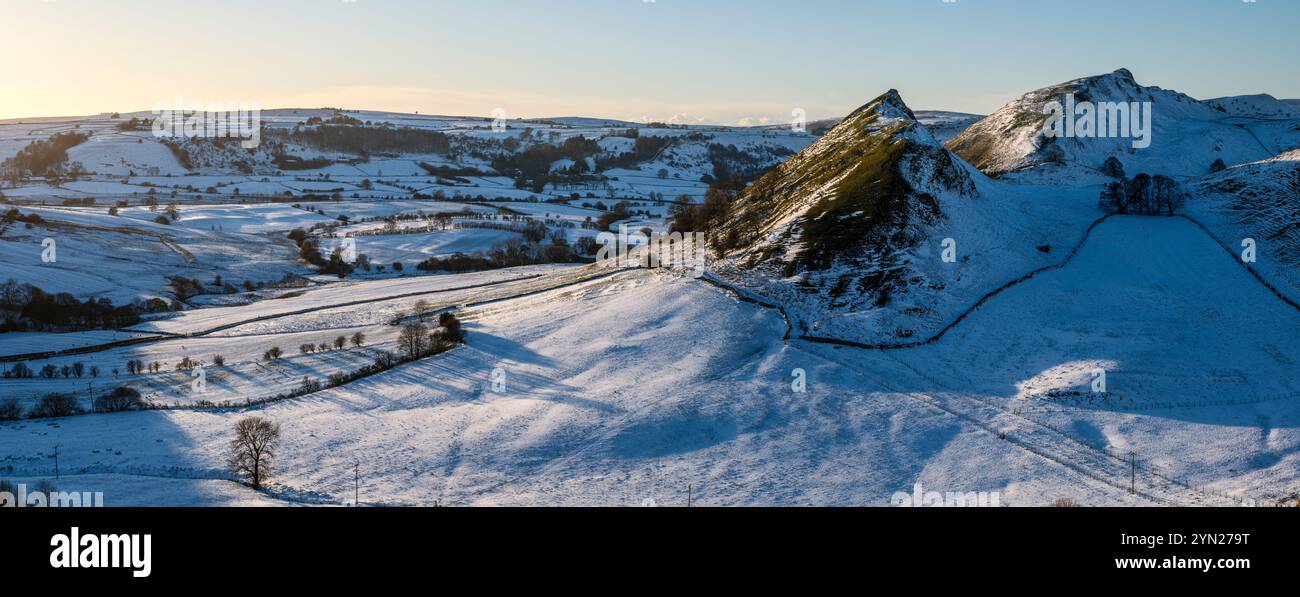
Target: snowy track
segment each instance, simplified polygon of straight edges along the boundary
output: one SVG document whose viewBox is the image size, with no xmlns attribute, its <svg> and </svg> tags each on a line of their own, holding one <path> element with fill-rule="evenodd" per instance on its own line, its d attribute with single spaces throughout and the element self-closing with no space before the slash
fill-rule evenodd
<svg viewBox="0 0 1300 597">
<path fill-rule="evenodd" d="M 1060 430 L 972 395 L 949 391 L 924 392 L 901 392 L 897 394 L 960 419 L 1000 439 L 1087 477 L 1158 504 L 1180 506 L 1238 506 L 1242 501 L 1225 495 L 1203 491 L 1171 479 L 1152 469 L 1146 464 L 1128 460 L 1084 442 Z M 890 387 L 886 381 L 851 360 L 822 353 L 824 357 L 837 362 L 877 386 Z M 939 382 L 912 368 L 912 372 L 942 388 Z"/>
</svg>

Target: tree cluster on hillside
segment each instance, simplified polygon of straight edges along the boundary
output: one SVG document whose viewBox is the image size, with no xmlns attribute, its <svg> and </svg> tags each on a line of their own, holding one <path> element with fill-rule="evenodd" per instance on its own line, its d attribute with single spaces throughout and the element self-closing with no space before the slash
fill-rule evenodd
<svg viewBox="0 0 1300 597">
<path fill-rule="evenodd" d="M 619 154 L 603 156 L 597 159 L 597 170 L 601 171 L 618 168 L 631 168 L 643 162 L 651 160 L 666 148 L 677 141 L 677 137 L 653 135 L 642 136 L 638 135 L 635 140 L 631 151 Z"/>
<path fill-rule="evenodd" d="M 1102 174 L 1111 178 L 1122 179 L 1126 178 L 1126 174 L 1122 162 L 1112 155 L 1102 165 L 1101 170 Z"/>
<path fill-rule="evenodd" d="M 628 219 L 632 217 L 629 203 L 626 201 L 621 201 L 612 208 L 603 213 L 595 222 L 595 228 L 600 231 L 609 231 L 612 224 L 619 221 Z"/>
<path fill-rule="evenodd" d="M 74 396 L 66 393 L 51 393 L 43 396 L 25 413 L 16 398 L 0 401 L 0 421 L 15 421 L 23 418 L 36 419 L 72 416 L 84 413 L 85 409 Z M 128 386 L 118 386 L 112 390 L 93 397 L 90 403 L 95 412 L 109 413 L 143 409 L 147 406 L 139 391 Z"/>
<path fill-rule="evenodd" d="M 733 145 L 724 145 L 716 143 L 710 143 L 708 147 L 708 157 L 713 167 L 713 180 L 727 180 L 737 178 L 744 182 L 754 181 L 769 169 L 768 162 L 753 152 L 740 149 Z M 765 150 L 774 157 L 781 158 L 793 155 L 794 151 L 784 147 L 769 148 Z"/>
<path fill-rule="evenodd" d="M 417 320 L 404 325 L 399 335 L 398 344 L 408 361 L 444 353 L 465 340 L 459 319 L 451 312 L 440 313 L 438 326 L 431 329 L 422 322 L 422 314 L 417 308 Z"/>
<path fill-rule="evenodd" d="M 100 372 L 98 366 L 88 366 L 84 362 L 78 361 L 70 364 L 65 364 L 61 367 L 48 363 L 40 368 L 39 375 L 43 379 L 57 379 L 61 374 L 64 379 L 75 377 L 79 379 L 88 374 L 97 379 Z M 6 368 L 1 377 L 5 379 L 32 379 L 37 372 L 22 362 Z"/>
<path fill-rule="evenodd" d="M 182 167 L 187 170 L 193 170 L 196 166 L 188 149 L 182 145 L 186 140 L 175 138 L 162 138 L 161 141 L 164 146 L 167 147 Z M 216 141 L 214 138 L 209 141 Z M 153 189 L 150 190 L 152 195 Z"/>
<path fill-rule="evenodd" d="M 9 398 L 0 401 L 0 421 L 15 421 L 21 419 L 23 414 L 21 406 L 16 398 Z"/>
<path fill-rule="evenodd" d="M 121 386 L 108 393 L 96 397 L 93 404 L 96 412 L 120 412 L 141 409 L 145 404 L 139 391 L 127 386 Z"/>
<path fill-rule="evenodd" d="M 288 140 L 320 150 L 338 152 L 364 156 L 377 153 L 431 153 L 446 154 L 452 149 L 449 137 L 444 133 L 408 127 L 324 124 L 316 127 L 298 127 L 288 134 Z"/>
<path fill-rule="evenodd" d="M 524 238 L 512 238 L 494 245 L 491 250 L 475 255 L 469 255 L 458 252 L 448 257 L 431 257 L 417 264 L 417 269 L 430 272 L 452 272 L 456 273 L 551 263 L 578 263 L 588 261 L 589 244 L 570 245 L 561 232 L 547 235 L 545 227 L 541 226 L 540 234 L 535 228 Z"/>
<path fill-rule="evenodd" d="M 422 161 L 417 164 L 430 175 L 436 176 L 441 179 L 448 180 L 460 183 L 467 183 L 470 182 L 462 177 L 467 176 L 487 176 L 491 174 L 472 167 L 455 167 L 448 165 L 433 165 Z"/>
<path fill-rule="evenodd" d="M 45 222 L 40 215 L 35 213 L 23 214 L 16 208 L 11 208 L 4 213 L 3 221 L 7 223 L 18 222 L 23 222 L 27 224 L 29 228 L 35 224 L 41 224 Z"/>
<path fill-rule="evenodd" d="M 354 271 L 355 266 L 344 259 L 341 250 L 337 248 L 331 252 L 329 258 L 325 258 L 321 253 L 318 240 L 307 235 L 306 231 L 301 228 L 296 228 L 288 234 L 288 238 L 297 244 L 302 259 L 317 269 L 319 273 L 336 275 L 341 278 L 345 277 Z"/>
<path fill-rule="evenodd" d="M 521 151 L 501 154 L 493 158 L 492 167 L 499 173 L 516 179 L 516 186 L 522 187 L 531 185 L 534 190 L 540 192 L 548 181 L 561 182 L 567 179 L 580 178 L 589 173 L 587 159 L 599 153 L 600 149 L 597 142 L 582 136 L 574 136 L 557 145 L 545 143 L 530 145 Z M 571 160 L 574 164 L 564 171 L 562 176 L 551 172 L 551 165 L 563 159 Z"/>
<path fill-rule="evenodd" d="M 134 117 L 128 120 L 118 123 L 115 127 L 120 131 L 126 132 L 137 131 L 147 131 L 152 129 L 152 121 L 148 119 Z"/>
<path fill-rule="evenodd" d="M 98 329 L 118 329 L 136 324 L 141 321 L 139 307 L 132 305 L 115 306 L 108 298 L 80 300 L 68 293 L 48 293 L 36 286 L 7 279 L 0 287 L 0 332 L 17 331 L 76 331 Z"/>
<path fill-rule="evenodd" d="M 727 179 L 713 182 L 706 193 L 703 202 L 699 204 L 691 204 L 677 203 L 670 206 L 669 214 L 673 218 L 668 232 L 689 233 L 720 229 L 731 213 L 732 205 L 745 187 L 744 183 L 737 175 Z M 720 254 L 734 248 L 738 241 L 735 228 L 731 227 L 728 233 L 720 238 L 709 236 L 708 241 L 715 251 Z"/>
<path fill-rule="evenodd" d="M 1185 202 L 1186 194 L 1178 183 L 1172 178 L 1162 175 L 1151 176 L 1142 172 L 1130 180 L 1122 178 L 1107 184 L 1100 197 L 1100 207 L 1110 213 L 1140 215 L 1173 215 Z"/>
<path fill-rule="evenodd" d="M 91 136 L 87 133 L 67 131 L 53 135 L 47 139 L 33 141 L 15 155 L 3 162 L 3 169 L 13 178 L 22 179 L 28 176 L 53 177 L 61 176 L 68 158 L 67 150 L 80 144 Z"/>
<path fill-rule="evenodd" d="M 307 120 L 301 123 L 309 126 L 322 125 L 362 126 L 366 123 L 357 118 L 336 112 L 326 119 L 316 116 L 309 117 Z"/>
<path fill-rule="evenodd" d="M 42 396 L 34 407 L 28 411 L 27 417 L 32 419 L 65 417 L 83 413 L 84 409 L 72 395 L 61 393 L 55 393 Z"/>
<path fill-rule="evenodd" d="M 335 161 L 328 158 L 305 158 L 288 154 L 282 151 L 278 151 L 272 155 L 272 163 L 278 168 L 285 171 L 302 170 L 314 170 L 327 167 L 333 164 Z"/>
</svg>

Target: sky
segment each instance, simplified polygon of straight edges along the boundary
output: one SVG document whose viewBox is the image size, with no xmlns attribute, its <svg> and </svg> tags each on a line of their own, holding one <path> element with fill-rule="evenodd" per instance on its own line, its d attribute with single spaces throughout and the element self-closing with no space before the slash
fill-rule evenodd
<svg viewBox="0 0 1300 597">
<path fill-rule="evenodd" d="M 797 108 L 811 119 L 841 116 L 894 87 L 911 107 L 987 114 L 1024 92 L 1075 78 L 1129 67 L 1140 83 L 1174 89 L 1198 98 L 1257 93 L 1300 99 L 1300 1 L 1294 0 L 791 0 L 23 0 L 0 0 L 0 119 L 148 110 L 179 95 L 189 102 L 258 102 L 262 108 L 331 107 L 487 117 L 502 109 L 510 117 L 584 116 L 691 123 L 753 124 L 789 121 Z"/>
</svg>

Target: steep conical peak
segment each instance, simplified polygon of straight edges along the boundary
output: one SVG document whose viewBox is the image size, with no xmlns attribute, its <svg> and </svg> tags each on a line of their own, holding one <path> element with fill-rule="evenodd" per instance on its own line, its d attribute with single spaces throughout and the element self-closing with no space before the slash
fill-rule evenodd
<svg viewBox="0 0 1300 597">
<path fill-rule="evenodd" d="M 915 115 L 903 100 L 899 92 L 895 88 L 890 90 L 859 108 L 849 115 L 845 120 L 851 120 L 860 115 L 868 113 L 874 113 L 887 118 L 904 119 L 916 121 Z"/>
<path fill-rule="evenodd" d="M 722 229 L 729 241 L 722 249 L 741 252 L 745 268 L 769 267 L 786 276 L 796 272 L 825 271 L 841 266 L 849 277 L 869 277 L 852 283 L 854 288 L 870 293 L 885 283 L 895 284 L 902 274 L 903 253 L 924 236 L 923 229 L 943 219 L 941 197 L 973 198 L 978 193 L 967 171 L 919 124 L 896 90 L 891 90 L 861 107 L 809 147 L 757 180 L 738 199 Z M 890 263 L 888 276 L 880 273 L 884 263 Z"/>
<path fill-rule="evenodd" d="M 823 137 L 816 145 L 828 146 L 860 143 L 862 135 L 891 137 L 900 136 L 922 145 L 940 145 L 925 127 L 918 122 L 914 113 L 906 104 L 897 90 L 891 89 L 854 111 Z"/>
<path fill-rule="evenodd" d="M 863 113 L 874 112 L 888 118 L 906 118 L 906 120 L 917 120 L 917 114 L 913 113 L 897 90 L 889 90 L 875 99 L 867 102 L 863 107 L 856 109 L 849 115 L 849 119 Z"/>
</svg>

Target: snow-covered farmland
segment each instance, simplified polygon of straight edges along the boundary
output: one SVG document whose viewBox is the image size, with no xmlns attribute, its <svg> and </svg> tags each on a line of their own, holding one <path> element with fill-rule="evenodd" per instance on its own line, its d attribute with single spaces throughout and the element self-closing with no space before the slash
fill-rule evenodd
<svg viewBox="0 0 1300 597">
<path fill-rule="evenodd" d="M 61 489 L 103 490 L 110 505 L 338 504 L 351 499 L 353 463 L 360 463 L 362 501 L 395 505 L 682 504 L 687 493 L 705 505 L 886 505 L 898 490 L 994 491 L 1005 505 L 1045 505 L 1064 497 L 1086 505 L 1279 503 L 1300 494 L 1300 376 L 1295 370 L 1297 311 L 1225 252 L 1246 236 L 1263 240 L 1254 270 L 1295 300 L 1294 153 L 1294 119 L 1261 115 L 1259 100 L 1223 98 L 1222 109 L 1188 127 L 1172 118 L 1160 127 L 1179 143 L 1155 157 L 1125 160 L 1138 169 L 1211 138 L 1231 163 L 1273 157 L 1200 178 L 1186 211 L 1207 227 L 1179 218 L 1112 217 L 1071 252 L 1100 212 L 1101 154 L 1089 148 L 1076 176 L 1060 178 L 1049 167 L 996 180 L 974 175 L 980 196 L 960 203 L 938 198 L 945 216 L 933 232 L 956 239 L 962 260 L 941 264 L 926 245 L 913 254 L 915 270 L 946 283 L 930 308 L 867 309 L 828 315 L 791 279 L 751 289 L 782 310 L 742 300 L 721 286 L 662 270 L 617 271 L 597 266 L 545 265 L 450 275 L 418 273 L 413 265 L 427 257 L 482 252 L 521 233 L 468 226 L 399 234 L 405 228 L 431 226 L 433 215 L 471 212 L 484 221 L 541 222 L 570 241 L 599 232 L 591 224 L 623 200 L 634 216 L 612 224 L 663 231 L 671 202 L 700 200 L 712 176 L 736 167 L 753 176 L 816 139 L 781 127 L 672 127 L 580 118 L 509 122 L 504 132 L 481 118 L 324 110 L 267 110 L 267 126 L 285 134 L 313 118 L 352 118 L 445 134 L 456 151 L 352 154 L 285 141 L 275 148 L 319 166 L 287 171 L 265 151 L 236 166 L 218 161 L 182 167 L 180 152 L 107 116 L 0 123 L 0 160 L 36 140 L 73 129 L 94 134 L 68 153 L 85 170 L 63 179 L 32 178 L 2 192 L 23 219 L 0 223 L 0 276 L 85 300 L 162 299 L 168 307 L 123 330 L 0 333 L 0 369 L 51 367 L 53 378 L 0 379 L 0 395 L 26 410 L 51 393 L 67 393 L 80 403 L 124 384 L 160 410 L 0 422 L 0 476 L 31 484 L 50 475 L 50 445 L 60 445 Z M 427 318 L 453 311 L 466 323 L 466 345 L 336 387 L 255 407 L 242 405 L 368 365 L 384 352 L 400 352 L 401 325 L 414 319 L 417 301 Z M 224 453 L 234 421 L 253 413 L 282 423 L 286 440 L 270 490 L 256 493 L 229 480 Z M 568 179 L 574 159 L 541 160 L 542 181 L 511 173 L 498 151 L 524 151 L 580 137 L 596 142 L 585 169 L 615 163 L 592 177 Z M 342 277 L 309 266 L 288 234 L 299 227 L 328 251 L 346 237 L 379 268 Z M 932 344 L 892 350 L 862 348 L 899 330 L 937 330 L 959 321 Z M 916 116 L 942 140 L 957 136 L 979 117 L 934 111 Z M 1269 202 L 1243 200 L 1238 189 L 1264 181 Z M 1188 153 L 1186 172 L 1209 169 L 1205 155 Z M 197 388 L 185 358 L 201 364 L 204 384 Z M 158 363 L 158 370 L 127 372 L 127 362 Z M 57 260 L 44 259 L 47 238 L 57 245 Z M 198 285 L 183 294 L 174 276 Z M 653 149 L 634 158 L 640 137 Z M 1128 492 L 1133 462 L 1138 492 Z"/>
<path fill-rule="evenodd" d="M 1250 499 L 1265 503 L 1287 497 L 1297 480 L 1300 377 L 1286 360 L 1300 348 L 1286 330 L 1300 315 L 1266 291 L 1191 223 L 1177 219 L 1129 218 L 1105 222 L 1070 265 L 1027 281 L 977 311 L 939 344 L 886 352 L 782 340 L 787 326 L 777 311 L 740 301 L 723 289 L 662 271 L 636 270 L 462 310 L 470 340 L 465 347 L 332 390 L 254 410 L 283 423 L 288 441 L 277 481 L 297 491 L 345 502 L 351 490 L 350 463 L 362 462 L 362 501 L 395 504 L 626 504 L 683 502 L 688 484 L 699 504 L 888 504 L 891 495 L 919 483 L 934 490 L 999 491 L 1002 504 L 1044 505 L 1064 496 L 1085 504 L 1230 504 Z M 58 422 L 64 470 L 103 474 L 169 469 L 220 474 L 220 447 L 234 421 L 248 412 L 175 411 L 75 417 Z M 16 475 L 44 474 L 49 422 L 0 424 L 0 448 Z M 1096 368 L 1107 370 L 1108 397 L 1090 397 L 1088 388 Z M 1128 495 L 1128 453 L 1139 456 L 1138 496 Z M 263 348 L 259 336 L 204 341 L 246 343 L 250 354 Z M 807 393 L 792 391 L 793 372 L 806 374 Z"/>
</svg>

